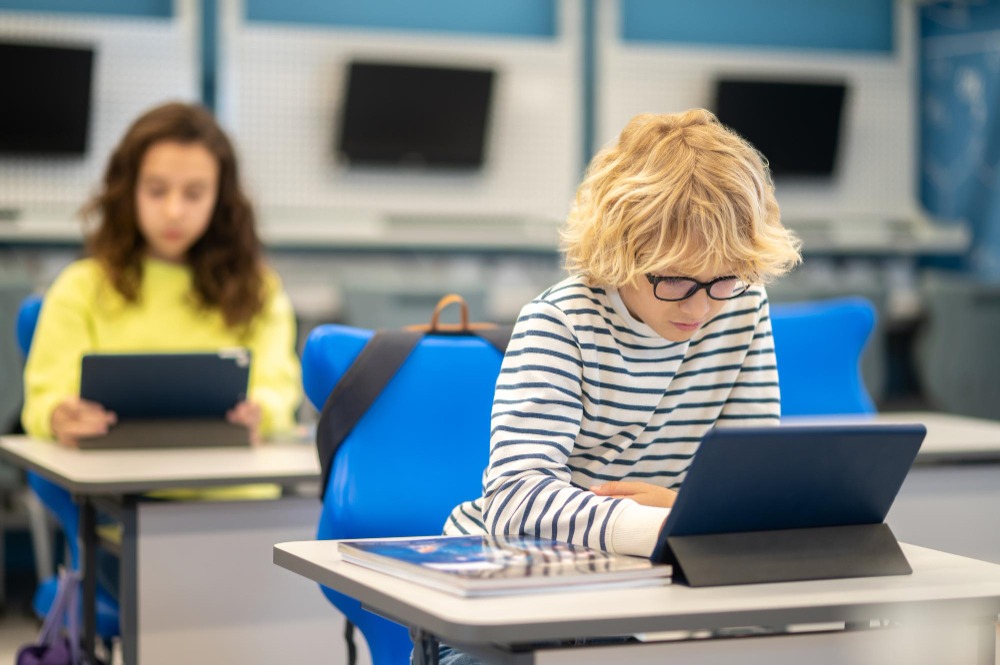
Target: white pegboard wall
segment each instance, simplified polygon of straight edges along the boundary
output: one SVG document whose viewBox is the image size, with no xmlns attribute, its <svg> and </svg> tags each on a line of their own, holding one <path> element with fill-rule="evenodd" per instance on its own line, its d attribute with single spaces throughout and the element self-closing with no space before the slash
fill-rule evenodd
<svg viewBox="0 0 1000 665">
<path fill-rule="evenodd" d="M 619 37 L 617 0 L 599 0 L 597 48 L 597 102 L 595 112 L 595 139 L 598 146 L 613 140 L 632 116 L 644 112 L 676 112 L 695 107 L 711 108 L 716 76 L 741 75 L 799 78 L 812 76 L 845 80 L 850 88 L 845 103 L 837 173 L 831 182 L 784 181 L 777 184 L 778 199 L 785 219 L 896 218 L 914 214 L 917 209 L 914 10 L 910 3 L 897 0 L 895 52 L 889 55 L 732 47 L 719 48 L 678 44 L 647 45 L 623 42 Z"/>
<path fill-rule="evenodd" d="M 575 0 L 559 2 L 560 34 L 550 39 L 349 30 L 325 26 L 293 26 L 245 21 L 240 1 L 223 2 L 220 112 L 240 146 L 244 177 L 261 208 L 306 208 L 412 214 L 502 214 L 562 218 L 568 208 L 580 170 L 581 117 L 580 59 L 580 12 Z M 347 62 L 354 58 L 442 65 L 494 67 L 496 72 L 484 167 L 471 173 L 366 168 L 352 170 L 335 162 L 334 140 Z"/>
<path fill-rule="evenodd" d="M 197 0 L 175 0 L 175 12 L 172 18 L 143 18 L 0 11 L 0 39 L 49 44 L 83 45 L 95 48 L 90 124 L 87 154 L 80 157 L 34 157 L 0 156 L 0 207 L 18 208 L 28 220 L 33 210 L 57 208 L 71 211 L 83 203 L 99 183 L 109 154 L 131 122 L 149 107 L 167 100 L 197 100 L 199 51 L 196 20 Z"/>
</svg>

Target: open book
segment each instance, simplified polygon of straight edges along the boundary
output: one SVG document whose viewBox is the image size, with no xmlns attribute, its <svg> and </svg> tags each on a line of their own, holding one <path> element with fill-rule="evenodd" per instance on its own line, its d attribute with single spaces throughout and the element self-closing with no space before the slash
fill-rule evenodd
<svg viewBox="0 0 1000 665">
<path fill-rule="evenodd" d="M 573 544 L 529 536 L 438 536 L 415 538 L 341 541 L 337 546 L 343 560 L 446 592 L 463 596 L 480 596 L 634 586 L 662 585 L 670 582 L 671 566 L 651 563 L 648 559 L 607 553 Z"/>
</svg>

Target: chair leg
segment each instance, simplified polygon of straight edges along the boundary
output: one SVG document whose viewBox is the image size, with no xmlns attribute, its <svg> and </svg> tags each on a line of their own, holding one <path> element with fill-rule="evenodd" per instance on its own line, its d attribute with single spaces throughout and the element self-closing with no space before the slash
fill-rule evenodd
<svg viewBox="0 0 1000 665">
<path fill-rule="evenodd" d="M 7 524 L 6 523 L 6 508 L 0 504 L 0 608 L 6 608 L 6 562 L 5 553 Z"/>
<path fill-rule="evenodd" d="M 54 575 L 53 551 L 53 535 L 49 517 L 46 510 L 35 493 L 27 489 L 21 496 L 29 519 L 29 525 L 35 560 L 37 578 L 40 584 Z"/>
<path fill-rule="evenodd" d="M 100 653 L 97 659 L 99 663 L 104 663 L 107 665 L 123 665 L 122 660 L 122 656 L 119 644 L 117 638 L 99 638 L 99 642 L 101 647 Z"/>
</svg>

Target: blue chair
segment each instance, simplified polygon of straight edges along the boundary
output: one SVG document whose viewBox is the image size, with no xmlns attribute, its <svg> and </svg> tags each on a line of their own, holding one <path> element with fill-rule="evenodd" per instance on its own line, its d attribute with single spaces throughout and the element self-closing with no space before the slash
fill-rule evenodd
<svg viewBox="0 0 1000 665">
<path fill-rule="evenodd" d="M 874 327 L 876 316 L 874 306 L 864 298 L 851 297 L 801 303 L 772 304 L 770 312 L 781 393 L 781 416 L 796 416 L 874 413 L 876 409 L 862 378 L 860 368 L 861 354 Z"/>
<path fill-rule="evenodd" d="M 16 336 L 18 344 L 23 355 L 27 357 L 43 301 L 42 297 L 37 295 L 31 295 L 24 299 L 19 307 L 16 320 Z"/>
<path fill-rule="evenodd" d="M 500 352 L 479 338 L 431 334 L 423 339 L 336 451 L 316 536 L 320 539 L 439 535 L 451 510 L 461 502 L 481 496 L 481 478 L 488 461 L 490 420 L 493 396 L 502 358 Z M 374 333 L 370 330 L 338 325 L 323 325 L 311 331 L 303 352 L 303 381 L 306 394 L 316 408 L 321 410 L 331 390 Z M 401 665 L 408 663 L 412 644 L 406 628 L 362 609 L 357 601 L 324 587 L 322 592 L 366 637 L 374 665 Z"/>
<path fill-rule="evenodd" d="M 45 507 L 54 514 L 64 533 L 70 554 L 70 565 L 73 570 L 79 570 L 79 507 L 73 500 L 68 491 L 33 472 L 28 472 L 28 483 Z M 119 607 L 114 598 L 105 590 L 99 586 L 97 590 L 97 609 L 96 632 L 101 639 L 107 641 L 120 634 Z M 17 341 L 23 354 L 28 355 L 42 302 L 41 296 L 30 296 L 21 303 L 16 322 Z M 33 598 L 32 606 L 37 616 L 44 617 L 53 603 L 58 585 L 58 576 L 53 576 L 40 584 Z"/>
</svg>

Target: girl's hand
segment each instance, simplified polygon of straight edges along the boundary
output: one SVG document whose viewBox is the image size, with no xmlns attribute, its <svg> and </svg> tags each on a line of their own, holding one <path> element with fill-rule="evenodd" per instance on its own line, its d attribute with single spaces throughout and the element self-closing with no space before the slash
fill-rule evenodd
<svg viewBox="0 0 1000 665">
<path fill-rule="evenodd" d="M 106 410 L 99 404 L 81 399 L 77 397 L 70 397 L 58 404 L 53 411 L 50 417 L 50 423 L 53 434 L 59 443 L 68 446 L 77 447 L 79 438 L 98 436 L 107 433 L 110 426 L 116 423 L 117 419 L 114 413 Z"/>
<path fill-rule="evenodd" d="M 591 491 L 600 496 L 607 496 L 620 499 L 631 499 L 642 505 L 667 508 L 672 507 L 677 495 L 675 491 L 648 483 L 635 481 L 613 481 L 591 487 Z"/>
<path fill-rule="evenodd" d="M 251 443 L 255 445 L 259 444 L 261 440 L 259 429 L 262 418 L 262 410 L 259 404 L 251 401 L 243 401 L 238 404 L 228 412 L 226 417 L 228 422 L 244 426 L 249 430 Z"/>
</svg>

